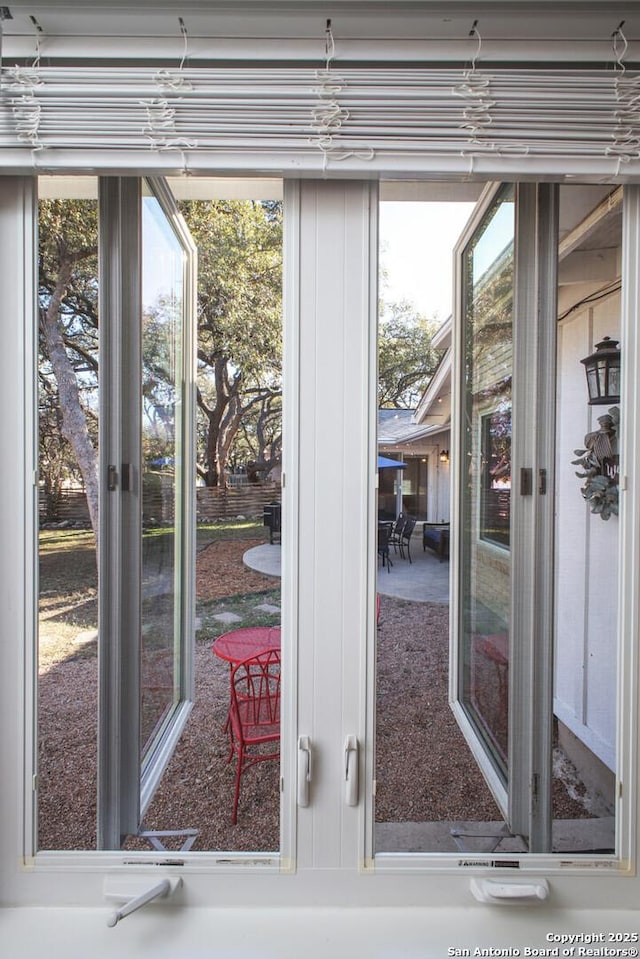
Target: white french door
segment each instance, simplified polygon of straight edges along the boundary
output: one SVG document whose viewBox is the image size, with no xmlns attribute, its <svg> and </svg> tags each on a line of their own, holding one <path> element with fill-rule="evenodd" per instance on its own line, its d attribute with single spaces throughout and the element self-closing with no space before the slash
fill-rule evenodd
<svg viewBox="0 0 640 959">
<path fill-rule="evenodd" d="M 101 300 L 100 539 L 98 848 L 119 849 L 126 835 L 139 833 L 143 815 L 189 715 L 193 693 L 192 656 L 194 629 L 194 347 L 196 250 L 166 183 L 160 179 L 102 178 L 100 184 L 101 260 Z"/>
<path fill-rule="evenodd" d="M 456 567 L 453 579 L 450 695 L 456 718 L 512 833 L 525 837 L 530 851 L 549 851 L 551 838 L 550 786 L 552 710 L 553 446 L 556 308 L 557 191 L 552 186 L 489 185 L 457 247 L 456 361 L 455 394 L 457 399 L 453 545 Z"/>
</svg>

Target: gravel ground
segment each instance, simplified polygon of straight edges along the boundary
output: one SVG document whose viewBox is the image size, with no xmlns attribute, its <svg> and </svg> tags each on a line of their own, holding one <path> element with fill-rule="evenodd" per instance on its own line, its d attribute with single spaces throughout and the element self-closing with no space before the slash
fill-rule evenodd
<svg viewBox="0 0 640 959">
<path fill-rule="evenodd" d="M 383 597 L 378 642 L 377 777 L 376 818 L 378 822 L 473 820 L 493 820 L 501 818 L 460 733 L 447 703 L 448 607 L 437 604 L 418 604 Z M 270 851 L 278 848 L 278 770 L 275 763 L 259 764 L 243 776 L 238 825 L 230 825 L 234 766 L 227 764 L 228 742 L 224 727 L 228 698 L 228 666 L 211 654 L 209 642 L 196 645 L 196 702 L 183 735 L 144 819 L 147 829 L 199 829 L 194 849 Z M 51 666 L 40 678 L 39 846 L 44 849 L 95 849 L 96 733 L 97 659 L 86 652 Z M 230 593 L 229 556 L 221 557 L 222 550 L 207 548 L 198 557 L 199 598 L 211 599 L 215 592 L 201 584 L 218 581 L 220 562 L 227 568 L 224 596 Z M 585 816 L 584 807 L 568 795 L 558 780 L 554 787 L 555 813 L 564 818 Z M 273 587 L 273 581 L 242 569 L 232 557 L 237 592 Z M 149 848 L 141 840 L 130 839 L 127 848 Z M 229 545 L 242 552 L 249 546 L 245 542 Z"/>
<path fill-rule="evenodd" d="M 497 820 L 500 815 L 464 740 L 448 704 L 448 607 L 440 604 L 417 604 L 383 597 L 381 604 L 381 627 L 378 632 L 377 676 L 378 680 L 377 714 L 376 817 L 377 822 L 475 820 Z"/>
</svg>

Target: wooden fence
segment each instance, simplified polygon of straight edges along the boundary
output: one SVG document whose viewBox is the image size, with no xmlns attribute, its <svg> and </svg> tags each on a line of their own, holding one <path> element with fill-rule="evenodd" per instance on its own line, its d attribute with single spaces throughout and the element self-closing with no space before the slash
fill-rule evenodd
<svg viewBox="0 0 640 959">
<path fill-rule="evenodd" d="M 197 523 L 209 523 L 243 516 L 249 519 L 262 518 L 264 505 L 281 500 L 281 490 L 278 484 L 248 485 L 227 489 L 198 487 L 196 493 Z M 86 497 L 83 491 L 66 489 L 61 492 L 53 510 L 50 503 L 49 516 L 44 494 L 41 490 L 39 501 L 40 523 L 65 524 L 89 527 L 90 523 Z M 145 517 L 148 522 L 168 523 L 172 521 L 172 497 L 165 491 L 158 490 L 150 495 L 145 495 Z"/>
<path fill-rule="evenodd" d="M 71 525 L 90 527 L 90 520 L 85 491 L 79 490 L 62 489 L 56 496 L 55 500 L 48 501 L 42 488 L 39 493 L 39 517 L 41 525 L 67 523 Z"/>
<path fill-rule="evenodd" d="M 210 522 L 242 516 L 248 518 L 258 518 L 262 519 L 264 506 L 273 502 L 281 502 L 281 489 L 279 485 L 272 483 L 261 485 L 251 485 L 225 489 L 198 487 L 196 492 L 197 496 L 197 523 Z"/>
</svg>

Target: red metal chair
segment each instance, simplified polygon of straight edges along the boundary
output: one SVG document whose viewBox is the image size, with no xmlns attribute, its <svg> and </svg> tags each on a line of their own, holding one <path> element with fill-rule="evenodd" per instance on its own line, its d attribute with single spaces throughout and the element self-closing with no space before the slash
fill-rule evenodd
<svg viewBox="0 0 640 959">
<path fill-rule="evenodd" d="M 236 825 L 242 773 L 249 767 L 260 762 L 279 759 L 280 751 L 280 649 L 271 648 L 235 665 L 231 673 L 231 697 L 229 713 L 230 750 L 228 762 L 236 755 L 237 763 L 232 822 Z"/>
</svg>

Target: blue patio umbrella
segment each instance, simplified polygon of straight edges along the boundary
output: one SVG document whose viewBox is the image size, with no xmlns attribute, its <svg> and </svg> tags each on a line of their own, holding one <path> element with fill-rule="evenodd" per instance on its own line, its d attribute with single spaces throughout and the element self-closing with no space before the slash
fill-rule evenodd
<svg viewBox="0 0 640 959">
<path fill-rule="evenodd" d="M 384 456 L 378 455 L 377 469 L 390 468 L 401 469 L 406 467 L 407 464 L 399 460 L 395 460 Z"/>
</svg>

